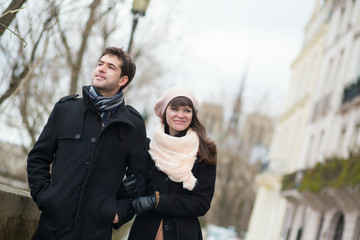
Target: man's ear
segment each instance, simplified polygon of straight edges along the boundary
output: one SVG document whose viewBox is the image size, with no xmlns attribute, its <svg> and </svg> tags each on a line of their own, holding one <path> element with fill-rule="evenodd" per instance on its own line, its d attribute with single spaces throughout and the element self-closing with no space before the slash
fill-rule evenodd
<svg viewBox="0 0 360 240">
<path fill-rule="evenodd" d="M 118 85 L 120 87 L 124 86 L 128 81 L 128 76 L 125 76 L 121 77 L 119 82 Z"/>
</svg>

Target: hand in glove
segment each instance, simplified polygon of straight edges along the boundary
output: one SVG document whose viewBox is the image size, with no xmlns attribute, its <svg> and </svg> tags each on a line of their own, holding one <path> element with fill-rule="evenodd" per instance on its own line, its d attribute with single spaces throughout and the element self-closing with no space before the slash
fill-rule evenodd
<svg viewBox="0 0 360 240">
<path fill-rule="evenodd" d="M 136 179 L 134 175 L 130 175 L 132 176 L 126 178 L 122 181 L 126 191 L 127 196 L 131 197 L 136 195 L 137 194 L 137 190 Z"/>
<path fill-rule="evenodd" d="M 139 197 L 132 201 L 132 206 L 134 210 L 137 214 L 141 214 L 145 212 L 156 208 L 157 204 L 157 201 L 155 193 L 153 195 L 147 196 L 143 196 Z"/>
</svg>

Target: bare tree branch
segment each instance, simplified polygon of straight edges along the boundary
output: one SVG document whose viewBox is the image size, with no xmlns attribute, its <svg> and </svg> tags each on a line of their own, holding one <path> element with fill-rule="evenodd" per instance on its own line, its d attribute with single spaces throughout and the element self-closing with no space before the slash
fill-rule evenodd
<svg viewBox="0 0 360 240">
<path fill-rule="evenodd" d="M 22 80 L 27 74 L 29 70 L 29 66 L 33 65 L 35 59 L 35 55 L 38 49 L 40 42 L 43 38 L 44 33 L 48 31 L 51 23 L 54 18 L 57 14 L 57 11 L 55 11 L 50 15 L 49 15 L 48 19 L 44 22 L 42 30 L 34 44 L 33 48 L 32 49 L 29 62 L 24 66 L 22 72 L 18 75 L 14 73 L 18 70 L 18 63 L 16 62 L 13 68 L 13 72 L 11 78 L 8 89 L 5 92 L 0 98 L 0 105 L 9 97 L 14 93 L 22 81 Z M 19 54 L 23 53 L 21 50 Z"/>
<path fill-rule="evenodd" d="M 57 15 L 57 23 L 58 29 L 60 33 L 60 35 L 61 41 L 64 46 L 66 53 L 65 55 L 68 63 L 68 65 L 72 66 L 73 65 L 72 52 L 69 45 L 67 41 L 67 38 L 65 33 L 62 29 L 60 23 L 59 17 Z"/>
<path fill-rule="evenodd" d="M 71 75 L 70 90 L 70 94 L 72 94 L 76 92 L 79 79 L 79 75 L 82 64 L 83 58 L 85 51 L 92 27 L 94 25 L 95 21 L 94 22 L 97 7 L 101 4 L 101 0 L 94 0 L 90 5 L 90 14 L 84 30 L 82 36 L 82 41 L 79 49 L 77 53 L 76 62 L 71 64 L 72 71 Z"/>
<path fill-rule="evenodd" d="M 26 68 L 29 70 L 27 72 L 26 70 L 26 75 L 21 79 L 19 83 L 15 89 L 9 96 L 9 100 L 6 105 L 5 105 L 0 109 L 0 113 L 1 115 L 14 97 L 20 90 L 25 83 L 30 79 L 32 74 L 33 74 L 34 69 L 38 66 L 39 62 L 40 62 L 38 58 L 38 61 L 30 67 Z"/>
<path fill-rule="evenodd" d="M 18 8 L 20 9 L 10 10 L 6 12 L 0 16 L 0 19 L 6 17 L 7 15 L 15 13 L 25 8 Z"/>
</svg>

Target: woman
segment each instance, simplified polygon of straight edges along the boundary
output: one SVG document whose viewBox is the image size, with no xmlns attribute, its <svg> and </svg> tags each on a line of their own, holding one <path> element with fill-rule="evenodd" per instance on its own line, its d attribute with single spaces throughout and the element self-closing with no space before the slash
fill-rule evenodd
<svg viewBox="0 0 360 240">
<path fill-rule="evenodd" d="M 197 111 L 200 103 L 190 90 L 179 87 L 174 87 L 165 91 L 156 104 L 154 109 L 161 122 L 155 129 L 154 136 L 149 144 L 148 177 L 148 196 L 137 197 L 132 203 L 133 209 L 137 214 L 129 234 L 129 240 L 181 240 L 202 239 L 201 227 L 198 220 L 198 216 L 203 216 L 209 210 L 214 191 L 217 155 L 215 143 L 207 135 L 204 127 L 197 118 Z"/>
</svg>

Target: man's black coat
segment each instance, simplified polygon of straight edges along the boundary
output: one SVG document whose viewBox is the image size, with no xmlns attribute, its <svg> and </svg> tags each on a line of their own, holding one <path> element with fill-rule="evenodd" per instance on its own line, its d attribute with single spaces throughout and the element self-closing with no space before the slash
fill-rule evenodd
<svg viewBox="0 0 360 240">
<path fill-rule="evenodd" d="M 132 108 L 123 103 L 106 126 L 102 128 L 102 121 L 97 109 L 89 97 L 88 93 L 89 87 L 83 87 L 83 98 L 76 98 L 76 96 L 69 96 L 62 99 L 56 104 L 39 138 L 30 152 L 28 158 L 28 178 L 31 194 L 38 206 L 42 211 L 38 227 L 33 239 L 71 239 L 78 240 L 85 239 L 89 240 L 94 239 L 111 240 L 112 228 L 118 228 L 133 217 L 129 202 L 133 199 L 127 198 L 122 183 L 124 174 L 136 174 L 139 193 L 144 191 L 143 169 L 146 158 L 146 138 L 145 125 L 141 115 Z M 119 217 L 119 224 L 112 224 L 116 212 Z M 49 172 L 51 164 L 51 175 Z"/>
</svg>

